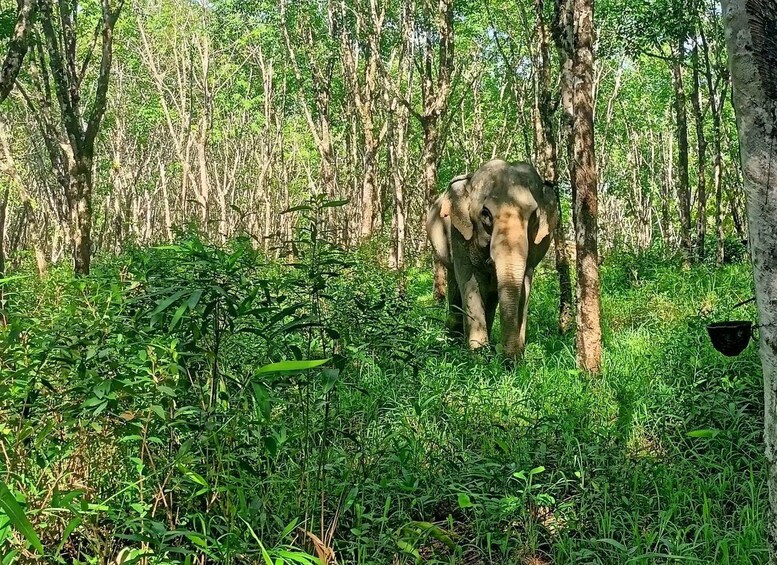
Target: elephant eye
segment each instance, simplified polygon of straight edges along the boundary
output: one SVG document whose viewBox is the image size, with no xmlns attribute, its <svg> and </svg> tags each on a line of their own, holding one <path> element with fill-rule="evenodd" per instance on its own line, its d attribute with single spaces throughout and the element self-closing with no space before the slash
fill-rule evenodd
<svg viewBox="0 0 777 565">
<path fill-rule="evenodd" d="M 483 207 L 480 213 L 483 224 L 487 226 L 491 226 L 493 222 L 493 217 L 491 211 L 487 207 Z"/>
</svg>

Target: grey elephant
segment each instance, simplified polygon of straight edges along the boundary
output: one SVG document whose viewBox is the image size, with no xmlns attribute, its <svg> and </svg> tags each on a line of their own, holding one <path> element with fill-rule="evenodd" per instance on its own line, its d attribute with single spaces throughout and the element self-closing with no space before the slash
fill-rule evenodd
<svg viewBox="0 0 777 565">
<path fill-rule="evenodd" d="M 512 164 L 496 158 L 484 164 L 473 174 L 455 177 L 427 211 L 426 229 L 437 260 L 445 266 L 447 272 L 448 330 L 463 334 L 471 350 L 488 344 L 497 304 L 500 306 L 503 350 L 506 356 L 515 357 L 524 352 L 527 308 L 534 270 L 548 251 L 552 233 L 558 222 L 558 205 L 553 187 L 543 181 L 533 166 L 524 162 Z"/>
</svg>

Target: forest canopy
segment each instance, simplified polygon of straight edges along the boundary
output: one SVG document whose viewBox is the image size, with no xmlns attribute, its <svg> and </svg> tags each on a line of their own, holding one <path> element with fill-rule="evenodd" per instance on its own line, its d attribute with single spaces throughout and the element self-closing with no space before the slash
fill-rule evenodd
<svg viewBox="0 0 777 565">
<path fill-rule="evenodd" d="M 451 22 L 446 24 L 437 2 L 162 2 L 126 3 L 114 31 L 114 52 L 105 117 L 95 141 L 91 243 L 94 253 L 116 252 L 131 242 L 143 245 L 171 240 L 175 227 L 194 226 L 216 242 L 245 232 L 267 249 L 290 236 L 295 222 L 277 212 L 302 204 L 313 193 L 350 203 L 329 213 L 340 242 L 351 247 L 373 234 L 390 249 L 385 258 L 399 266 L 425 246 L 421 220 L 430 196 L 442 190 L 453 176 L 473 171 L 490 157 L 538 161 L 541 148 L 536 136 L 537 100 L 545 87 L 538 64 L 557 70 L 556 48 L 543 64 L 536 34 L 539 22 L 552 28 L 555 7 L 549 2 L 462 2 L 449 5 Z M 660 239 L 670 248 L 692 245 L 721 261 L 726 237 L 746 239 L 743 198 L 719 7 L 715 3 L 663 1 L 649 2 L 598 2 L 593 84 L 600 193 L 601 248 L 644 249 Z M 46 264 L 70 256 L 73 218 L 47 148 L 47 138 L 60 119 L 49 59 L 34 45 L 17 81 L 20 87 L 2 107 L 3 184 L 8 188 L 7 256 L 35 247 Z M 99 61 L 94 31 L 101 14 L 98 3 L 82 2 L 76 18 L 74 67 L 82 70 L 80 102 L 86 114 L 93 108 Z M 15 1 L 3 0 L 2 31 L 9 35 L 14 21 Z M 558 70 L 547 78 L 548 105 L 559 107 Z M 560 111 L 551 116 L 553 135 L 560 136 Z M 561 192 L 569 197 L 569 184 L 561 174 Z"/>
</svg>

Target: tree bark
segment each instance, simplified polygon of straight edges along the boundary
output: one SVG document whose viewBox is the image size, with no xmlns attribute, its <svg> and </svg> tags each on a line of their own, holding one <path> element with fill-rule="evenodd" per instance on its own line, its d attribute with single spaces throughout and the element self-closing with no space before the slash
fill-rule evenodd
<svg viewBox="0 0 777 565">
<path fill-rule="evenodd" d="M 53 0 L 40 0 L 38 7 L 48 58 L 40 60 L 43 73 L 50 76 L 59 111 L 54 113 L 49 104 L 51 94 L 48 83 L 36 85 L 40 91 L 37 105 L 25 91 L 22 95 L 38 123 L 56 176 L 68 206 L 74 271 L 77 276 L 89 275 L 92 250 L 92 171 L 96 140 L 106 109 L 113 54 L 113 31 L 123 5 L 123 0 L 119 0 L 115 8 L 110 7 L 109 0 L 101 0 L 101 18 L 99 32 L 101 39 L 101 54 L 94 87 L 94 95 L 90 105 L 84 100 L 85 88 L 83 80 L 88 72 L 87 64 L 78 60 L 76 20 L 80 8 L 76 2 L 54 4 Z"/>
<path fill-rule="evenodd" d="M 745 190 L 747 197 L 747 213 L 750 230 L 750 248 L 752 257 L 759 319 L 759 348 L 764 377 L 765 423 L 764 435 L 770 510 L 767 522 L 767 532 L 771 563 L 777 563 L 777 220 L 777 106 L 777 44 L 774 38 L 774 29 L 777 13 L 777 5 L 774 0 L 723 0 L 722 5 L 740 148 Z"/>
<path fill-rule="evenodd" d="M 663 173 L 661 183 L 661 200 L 660 223 L 662 232 L 663 242 L 668 250 L 671 246 L 671 225 L 669 205 L 674 184 L 674 166 L 673 145 L 670 132 L 662 132 L 660 139 L 662 143 L 662 147 Z"/>
<path fill-rule="evenodd" d="M 704 130 L 704 119 L 703 94 L 700 85 L 700 65 L 698 47 L 693 51 L 693 81 L 692 104 L 695 122 L 697 143 L 697 165 L 696 226 L 695 259 L 699 262 L 703 261 L 705 253 L 705 247 L 707 216 L 706 212 L 707 202 L 706 179 L 706 163 L 707 143 Z"/>
<path fill-rule="evenodd" d="M 11 37 L 5 59 L 0 70 L 0 104 L 6 99 L 12 90 L 27 51 L 29 38 L 33 26 L 32 21 L 36 5 L 35 0 L 17 0 L 17 20 Z"/>
<path fill-rule="evenodd" d="M 684 37 L 680 39 L 676 54 L 672 62 L 672 79 L 674 91 L 674 102 L 676 134 L 678 146 L 677 165 L 677 190 L 678 208 L 680 219 L 680 241 L 682 250 L 689 256 L 692 248 L 691 239 L 691 203 L 689 181 L 689 165 L 688 130 L 686 112 L 686 97 L 683 80 Z"/>
<path fill-rule="evenodd" d="M 6 306 L 6 299 L 4 290 L 5 286 L 2 280 L 5 276 L 5 238 L 6 214 L 10 190 L 7 186 L 0 197 L 0 326 L 5 326 L 7 323 L 5 312 Z"/>
<path fill-rule="evenodd" d="M 92 249 L 92 197 L 91 193 L 92 187 L 92 158 L 84 158 L 77 165 L 78 170 L 71 182 L 71 191 L 67 196 L 68 206 L 71 217 L 71 234 L 73 249 L 74 271 L 76 275 L 84 276 L 89 274 L 91 265 Z"/>
<path fill-rule="evenodd" d="M 572 321 L 572 290 L 569 259 L 566 248 L 565 227 L 558 184 L 558 155 L 554 125 L 554 114 L 559 101 L 553 99 L 551 88 L 551 62 L 549 50 L 549 32 L 544 12 L 544 0 L 535 0 L 535 10 L 537 45 L 534 115 L 535 146 L 538 157 L 537 162 L 539 170 L 545 181 L 553 185 L 557 200 L 559 220 L 553 232 L 555 263 L 560 287 L 558 324 L 560 333 L 565 334 L 570 328 Z"/>
<path fill-rule="evenodd" d="M 713 130 L 712 142 L 713 146 L 713 187 L 715 198 L 716 262 L 720 265 L 724 260 L 724 237 L 722 212 L 723 200 L 723 166 L 722 143 L 722 111 L 729 82 L 727 77 L 718 76 L 717 81 L 713 75 L 713 67 L 710 56 L 710 46 L 702 26 L 700 35 L 704 62 L 704 73 L 708 90 L 710 94 L 710 106 Z"/>
<path fill-rule="evenodd" d="M 601 371 L 600 281 L 599 276 L 597 229 L 598 200 L 597 195 L 597 173 L 594 142 L 593 105 L 593 32 L 594 0 L 572 0 L 572 14 L 568 22 L 573 28 L 567 32 L 567 48 L 572 60 L 571 75 L 574 79 L 572 91 L 572 152 L 569 163 L 573 200 L 573 217 L 576 235 L 577 299 L 577 311 L 576 353 L 578 369 L 597 375 Z"/>
</svg>

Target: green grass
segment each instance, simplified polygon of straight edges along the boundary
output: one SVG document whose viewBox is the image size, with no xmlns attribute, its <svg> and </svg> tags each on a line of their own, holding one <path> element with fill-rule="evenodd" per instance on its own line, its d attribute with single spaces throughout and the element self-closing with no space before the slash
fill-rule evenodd
<svg viewBox="0 0 777 565">
<path fill-rule="evenodd" d="M 102 265 L 89 281 L 72 282 L 61 268 L 43 283 L 30 279 L 10 283 L 10 327 L 0 333 L 4 349 L 0 367 L 0 474 L 22 501 L 47 551 L 41 562 L 90 563 L 128 548 L 148 551 L 149 563 L 183 563 L 193 555 L 209 555 L 211 562 L 260 563 L 261 548 L 290 562 L 316 552 L 305 529 L 331 545 L 340 563 L 607 563 L 766 563 L 766 491 L 762 436 L 763 384 L 754 344 L 737 358 L 724 358 L 709 346 L 703 324 L 726 316 L 730 307 L 753 293 L 747 264 L 685 268 L 656 256 L 611 255 L 603 266 L 604 375 L 593 379 L 574 369 L 574 336 L 556 332 L 557 283 L 549 262 L 540 269 L 530 305 L 528 343 L 524 360 L 510 368 L 493 350 L 471 353 L 445 338 L 443 310 L 431 300 L 431 275 L 423 268 L 399 277 L 379 269 L 371 258 L 312 246 L 293 269 L 269 263 L 238 245 L 222 253 L 212 249 L 140 250 Z M 251 376 L 264 363 L 294 358 L 331 358 L 329 369 L 263 377 Z M 222 288 L 221 306 L 207 312 L 208 292 L 174 324 L 176 306 L 205 284 Z M 33 555 L 22 537 L 0 520 L 0 552 Z M 150 317 L 177 288 L 187 289 L 178 302 Z M 249 313 L 234 310 L 258 287 Z M 280 329 L 269 340 L 244 328 Z M 296 303 L 299 307 L 272 323 L 274 314 Z M 217 355 L 213 320 L 223 326 Z M 220 360 L 215 386 L 212 377 L 214 356 Z M 736 316 L 754 317 L 745 307 Z"/>
</svg>

